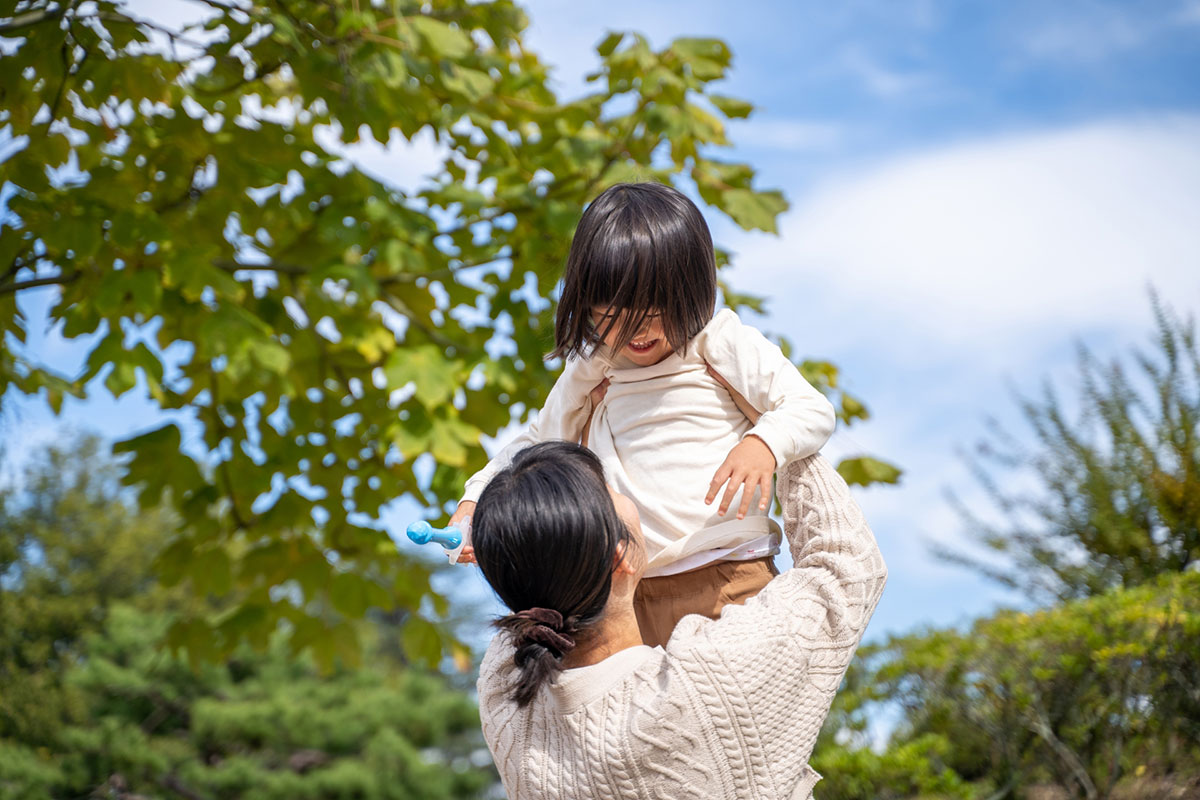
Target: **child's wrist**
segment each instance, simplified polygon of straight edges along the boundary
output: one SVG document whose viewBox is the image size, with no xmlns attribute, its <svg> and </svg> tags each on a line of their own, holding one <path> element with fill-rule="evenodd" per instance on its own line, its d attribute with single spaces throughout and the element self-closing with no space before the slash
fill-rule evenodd
<svg viewBox="0 0 1200 800">
<path fill-rule="evenodd" d="M 743 437 L 743 441 L 753 440 L 764 449 L 766 453 L 772 460 L 773 467 L 778 467 L 778 459 L 768 443 L 760 436 L 754 433 L 748 433 Z"/>
</svg>

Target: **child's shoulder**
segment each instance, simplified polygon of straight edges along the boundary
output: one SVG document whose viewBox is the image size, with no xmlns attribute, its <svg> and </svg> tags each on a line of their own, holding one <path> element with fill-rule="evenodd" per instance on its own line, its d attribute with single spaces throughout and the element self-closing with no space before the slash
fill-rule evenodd
<svg viewBox="0 0 1200 800">
<path fill-rule="evenodd" d="M 743 322 L 736 312 L 728 308 L 724 308 L 717 312 L 697 337 L 697 344 L 703 348 L 706 344 L 718 346 L 745 339 L 747 336 L 762 335 L 757 329 Z"/>
</svg>

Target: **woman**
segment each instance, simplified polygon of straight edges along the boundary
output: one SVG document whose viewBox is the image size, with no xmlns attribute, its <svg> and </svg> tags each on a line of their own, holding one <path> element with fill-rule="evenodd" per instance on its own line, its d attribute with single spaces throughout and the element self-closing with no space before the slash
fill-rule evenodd
<svg viewBox="0 0 1200 800">
<path fill-rule="evenodd" d="M 478 685 L 483 731 L 511 800 L 606 798 L 660 798 L 805 800 L 820 777 L 807 762 L 829 706 L 883 589 L 887 573 L 875 541 L 844 481 L 820 454 L 792 462 L 779 471 L 785 529 L 795 564 L 742 606 L 728 605 L 717 621 L 689 615 L 679 623 L 665 648 L 642 645 L 632 600 L 646 563 L 639 523 L 631 501 L 607 490 L 599 461 L 587 449 L 565 442 L 546 442 L 524 450 L 486 486 L 475 510 L 473 545 L 484 576 L 513 613 L 497 621 L 501 631 L 485 654 Z"/>
</svg>

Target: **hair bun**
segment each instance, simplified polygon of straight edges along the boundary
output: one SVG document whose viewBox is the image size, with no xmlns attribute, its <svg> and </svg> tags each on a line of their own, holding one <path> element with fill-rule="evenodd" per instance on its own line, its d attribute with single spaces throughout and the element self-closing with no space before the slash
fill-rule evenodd
<svg viewBox="0 0 1200 800">
<path fill-rule="evenodd" d="M 511 624 L 504 625 L 515 635 L 519 646 L 529 643 L 536 643 L 555 651 L 560 658 L 574 648 L 576 644 L 574 638 L 569 635 L 568 628 L 560 612 L 553 609 L 536 607 L 522 611 L 510 616 Z"/>
</svg>

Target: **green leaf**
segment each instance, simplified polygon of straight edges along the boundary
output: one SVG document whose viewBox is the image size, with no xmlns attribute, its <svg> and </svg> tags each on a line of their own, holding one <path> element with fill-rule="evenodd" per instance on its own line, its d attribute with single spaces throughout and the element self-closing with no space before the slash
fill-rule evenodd
<svg viewBox="0 0 1200 800">
<path fill-rule="evenodd" d="M 788 204 L 781 193 L 777 191 L 760 192 L 747 189 L 733 189 L 722 193 L 723 209 L 740 227 L 746 230 L 758 229 L 770 233 L 777 233 L 776 217 L 788 209 Z"/>
<path fill-rule="evenodd" d="M 436 668 L 440 659 L 442 651 L 442 637 L 436 626 L 422 617 L 414 616 L 407 621 L 402 632 L 402 641 L 405 651 L 412 661 L 425 664 L 429 668 Z"/>
<path fill-rule="evenodd" d="M 456 67 L 450 74 L 442 79 L 446 87 L 463 95 L 471 102 L 479 101 L 493 91 L 494 82 L 488 74 L 480 71 L 464 67 Z"/>
<path fill-rule="evenodd" d="M 841 405 L 841 409 L 839 413 L 839 417 L 848 424 L 857 419 L 862 420 L 867 420 L 870 416 L 869 411 L 863 403 L 856 398 L 843 392 L 840 399 Z"/>
<path fill-rule="evenodd" d="M 368 591 L 365 579 L 351 572 L 342 572 L 335 575 L 331 584 L 329 593 L 331 602 L 336 610 L 350 618 L 360 618 L 365 612 L 368 607 Z"/>
<path fill-rule="evenodd" d="M 220 596 L 227 594 L 232 586 L 231 562 L 228 554 L 222 547 L 210 547 L 198 552 L 194 552 L 186 570 L 192 579 L 197 594 L 203 596 L 211 593 Z"/>
<path fill-rule="evenodd" d="M 411 23 L 432 50 L 440 56 L 452 59 L 462 58 L 474 51 L 474 44 L 471 38 L 461 30 L 428 16 L 419 15 L 411 19 Z"/>
<path fill-rule="evenodd" d="M 460 385 L 461 362 L 447 359 L 444 353 L 434 344 L 395 350 L 389 355 L 384 370 L 390 388 L 399 388 L 412 381 L 416 386 L 416 399 L 427 408 L 433 409 L 444 404 Z"/>
<path fill-rule="evenodd" d="M 157 505 L 164 490 L 169 487 L 182 495 L 204 483 L 203 479 L 194 461 L 180 451 L 181 437 L 178 427 L 171 423 L 135 437 L 118 442 L 113 446 L 113 453 L 133 453 L 124 481 L 128 485 L 140 485 L 139 501 L 144 509 Z"/>
<path fill-rule="evenodd" d="M 726 117 L 733 118 L 746 118 L 752 113 L 755 107 L 752 103 L 739 99 L 720 95 L 710 94 L 706 96 Z"/>
<path fill-rule="evenodd" d="M 674 40 L 670 45 L 670 49 L 687 61 L 702 59 L 713 61 L 723 66 L 727 66 L 731 58 L 731 53 L 727 44 L 720 39 L 712 38 L 680 37 Z"/>
<path fill-rule="evenodd" d="M 622 32 L 611 32 L 596 45 L 596 52 L 603 58 L 607 58 L 617 48 L 626 34 Z"/>
<path fill-rule="evenodd" d="M 897 484 L 902 473 L 896 466 L 871 457 L 860 457 L 842 460 L 838 465 L 837 469 L 839 473 L 848 484 L 866 486 L 876 483 Z"/>
</svg>

